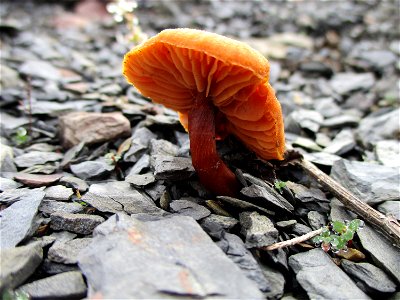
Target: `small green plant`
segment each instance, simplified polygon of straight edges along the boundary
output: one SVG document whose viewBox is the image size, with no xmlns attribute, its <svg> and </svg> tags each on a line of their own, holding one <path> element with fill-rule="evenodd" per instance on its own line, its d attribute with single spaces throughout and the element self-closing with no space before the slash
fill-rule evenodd
<svg viewBox="0 0 400 300">
<path fill-rule="evenodd" d="M 113 151 L 108 152 L 110 153 L 105 154 L 105 156 L 104 156 L 108 164 L 112 165 L 116 165 L 119 161 L 121 158 L 122 157 Z"/>
<path fill-rule="evenodd" d="M 31 299 L 29 295 L 25 292 L 19 291 L 15 291 L 7 290 L 3 292 L 2 299 L 7 300 L 27 300 Z"/>
<path fill-rule="evenodd" d="M 16 145 L 20 146 L 27 143 L 29 139 L 28 131 L 23 127 L 18 127 L 14 135 L 13 136 L 13 141 L 14 141 Z"/>
<path fill-rule="evenodd" d="M 341 250 L 347 251 L 347 246 L 348 242 L 352 240 L 356 231 L 364 226 L 364 221 L 357 219 L 350 221 L 345 221 L 344 223 L 340 221 L 332 221 L 328 226 L 324 227 L 321 234 L 313 238 L 313 242 L 317 245 L 321 245 L 322 249 L 327 253 L 330 249 L 335 253 Z"/>
<path fill-rule="evenodd" d="M 286 182 L 280 180 L 276 180 L 275 179 L 274 184 L 275 189 L 279 191 L 279 193 L 283 194 L 281 193 L 283 193 L 283 188 L 286 187 Z"/>
</svg>

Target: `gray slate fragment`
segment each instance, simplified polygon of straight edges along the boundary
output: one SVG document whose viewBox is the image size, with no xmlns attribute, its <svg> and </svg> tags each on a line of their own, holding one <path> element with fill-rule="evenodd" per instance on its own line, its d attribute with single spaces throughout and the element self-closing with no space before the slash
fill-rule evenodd
<svg viewBox="0 0 400 300">
<path fill-rule="evenodd" d="M 290 266 L 296 274 L 296 278 L 311 299 L 370 299 L 363 291 L 359 289 L 351 279 L 337 266 L 332 262 L 328 254 L 326 254 L 320 247 L 306 252 L 293 255 L 289 257 L 289 264 Z"/>
<path fill-rule="evenodd" d="M 244 210 L 253 210 L 258 211 L 264 213 L 268 215 L 275 215 L 275 212 L 253 204 L 249 202 L 245 201 L 235 198 L 227 196 L 217 196 L 217 199 L 223 202 L 225 202 L 232 206 L 240 208 Z"/>
<path fill-rule="evenodd" d="M 309 225 L 310 225 L 313 230 L 316 230 L 322 227 L 327 225 L 328 222 L 327 217 L 319 212 L 315 211 L 309 211 L 307 215 Z"/>
<path fill-rule="evenodd" d="M 333 164 L 331 172 L 331 176 L 363 201 L 369 204 L 375 204 L 389 200 L 400 200 L 400 174 L 399 172 L 400 168 L 394 168 L 365 162 L 353 161 L 343 159 Z"/>
<path fill-rule="evenodd" d="M 375 148 L 375 153 L 377 160 L 383 164 L 383 165 L 393 167 L 400 167 L 400 141 L 396 140 L 383 140 L 377 142 Z"/>
<path fill-rule="evenodd" d="M 19 72 L 26 76 L 34 77 L 48 80 L 52 80 L 56 81 L 61 79 L 61 75 L 58 69 L 57 69 L 47 61 L 38 61 L 30 60 L 32 61 L 27 61 L 22 64 L 19 69 Z"/>
<path fill-rule="evenodd" d="M 63 158 L 63 154 L 54 152 L 53 152 L 32 151 L 15 157 L 14 161 L 17 166 L 17 167 L 21 168 L 26 167 L 31 167 L 35 165 L 42 165 L 48 162 L 53 162 L 61 160 Z"/>
<path fill-rule="evenodd" d="M 245 245 L 241 239 L 236 235 L 228 233 L 225 233 L 222 239 L 216 243 L 236 265 L 240 266 L 239 267 L 250 280 L 254 281 L 262 292 L 269 292 L 271 289 L 269 281 L 265 277 L 260 266 L 249 250 L 247 250 Z"/>
<path fill-rule="evenodd" d="M 76 264 L 78 256 L 81 250 L 87 247 L 91 242 L 93 238 L 78 238 L 73 240 L 65 241 L 58 241 L 53 244 L 49 249 L 47 258 L 54 262 L 66 264 Z"/>
<path fill-rule="evenodd" d="M 394 109 L 396 110 L 386 111 L 384 110 L 373 113 L 362 119 L 356 131 L 356 136 L 365 147 L 372 148 L 378 141 L 390 139 L 398 139 L 399 127 L 400 109 Z"/>
<path fill-rule="evenodd" d="M 68 176 L 68 175 L 62 177 L 59 182 L 60 184 L 65 185 L 71 186 L 76 189 L 77 189 L 81 192 L 85 192 L 87 191 L 89 187 L 87 183 L 83 180 L 79 178 L 72 176 Z"/>
<path fill-rule="evenodd" d="M 6 289 L 12 289 L 18 286 L 22 283 L 32 274 L 42 261 L 43 256 L 43 252 L 42 248 L 39 243 L 33 243 L 28 245 L 14 248 L 7 249 L 0 252 L 0 295 Z"/>
<path fill-rule="evenodd" d="M 187 298 L 206 298 L 216 296 L 221 299 L 261 299 L 262 295 L 258 289 L 223 253 L 212 241 L 192 218 L 181 216 L 176 216 L 161 219 L 155 218 L 142 221 L 125 215 L 114 215 L 95 230 L 93 243 L 80 253 L 79 265 L 87 280 L 89 286 L 88 297 L 117 298 L 164 298 L 172 296 L 179 296 Z"/>
<path fill-rule="evenodd" d="M 71 202 L 73 203 L 68 203 L 50 200 L 43 200 L 38 210 L 45 214 L 49 215 L 57 211 L 71 213 L 82 213 L 84 209 L 83 206 L 77 203 Z"/>
<path fill-rule="evenodd" d="M 15 189 L 16 189 L 22 186 L 21 184 L 11 179 L 3 177 L 0 177 L 0 192 L 2 192 L 6 190 Z M 1 202 L 1 198 L 0 200 Z"/>
<path fill-rule="evenodd" d="M 354 127 L 355 127 L 360 123 L 361 119 L 359 116 L 352 115 L 346 114 L 341 114 L 341 115 L 329 118 L 330 119 L 325 119 L 323 123 L 322 124 L 323 127 L 332 128 Z"/>
<path fill-rule="evenodd" d="M 239 219 L 242 226 L 241 232 L 245 237 L 245 243 L 247 248 L 256 248 L 270 245 L 276 242 L 278 238 L 279 232 L 274 226 L 272 222 L 267 216 L 261 215 L 256 212 L 245 212 L 241 213 Z"/>
<path fill-rule="evenodd" d="M 153 174 L 149 173 L 145 174 L 134 174 L 128 175 L 124 180 L 132 184 L 137 187 L 143 187 L 155 182 L 156 180 Z"/>
<path fill-rule="evenodd" d="M 190 158 L 181 157 L 161 156 L 157 156 L 154 163 L 154 175 L 156 179 L 180 180 L 184 180 L 189 179 L 193 174 L 194 176 L 195 171 L 192 165 L 192 162 Z"/>
<path fill-rule="evenodd" d="M 210 215 L 212 213 L 207 208 L 192 201 L 184 200 L 175 200 L 170 203 L 170 206 L 171 212 L 177 213 L 184 216 L 187 216 L 191 217 L 196 220 L 200 220 Z"/>
<path fill-rule="evenodd" d="M 376 207 L 381 212 L 386 215 L 392 215 L 398 220 L 400 220 L 400 201 L 386 201 Z"/>
<path fill-rule="evenodd" d="M 210 215 L 202 220 L 201 225 L 204 230 L 211 236 L 214 238 L 220 239 L 221 238 L 224 231 L 228 232 L 235 226 L 239 223 L 235 218 L 214 214 L 210 214 Z"/>
<path fill-rule="evenodd" d="M 140 174 L 143 170 L 148 169 L 150 166 L 150 156 L 147 154 L 143 154 L 137 161 L 129 172 L 128 176 L 136 174 Z"/>
<path fill-rule="evenodd" d="M 68 201 L 74 193 L 72 189 L 73 188 L 68 188 L 62 185 L 54 185 L 56 186 L 51 186 L 46 188 L 45 191 L 46 194 L 44 199 L 49 200 L 64 201 Z"/>
<path fill-rule="evenodd" d="M 76 164 L 70 165 L 70 168 L 73 173 L 78 177 L 85 180 L 90 179 L 94 179 L 99 178 L 108 174 L 114 169 L 114 166 L 113 166 L 102 160 L 99 160 L 95 161 L 86 161 Z"/>
<path fill-rule="evenodd" d="M 0 212 L 1 223 L 0 224 L 0 249 L 15 247 L 20 242 L 32 234 L 38 228 L 39 224 L 36 219 L 38 209 L 45 195 L 43 191 L 39 189 L 34 189 L 21 200 L 17 202 Z"/>
<path fill-rule="evenodd" d="M 150 152 L 151 156 L 174 156 L 178 155 L 179 147 L 166 140 L 158 139 L 152 139 L 150 142 Z"/>
<path fill-rule="evenodd" d="M 318 152 L 316 153 L 306 153 L 304 154 L 304 158 L 318 165 L 327 166 L 331 167 L 335 162 L 340 160 L 342 159 L 340 156 L 327 153 L 323 152 Z"/>
<path fill-rule="evenodd" d="M 18 291 L 27 292 L 33 299 L 80 299 L 86 295 L 86 285 L 83 278 L 82 274 L 78 271 L 72 271 L 59 274 L 35 281 L 24 285 L 19 288 Z"/>
<path fill-rule="evenodd" d="M 51 220 L 50 227 L 54 230 L 65 230 L 80 234 L 91 234 L 94 228 L 100 224 L 105 220 L 103 217 L 95 215 L 81 214 L 75 214 L 60 212 L 56 212 L 51 215 Z"/>
<path fill-rule="evenodd" d="M 330 81 L 330 84 L 334 92 L 335 92 L 341 95 L 346 95 L 352 92 L 359 90 L 369 90 L 375 83 L 375 79 L 373 73 L 336 73 Z"/>
<path fill-rule="evenodd" d="M 80 271 L 78 265 L 76 264 L 71 265 L 71 264 L 68 265 L 60 263 L 56 263 L 46 258 L 40 267 L 40 271 L 46 274 L 50 275 L 54 275 L 67 272 L 74 271 Z"/>
<path fill-rule="evenodd" d="M 324 150 L 326 152 L 333 154 L 339 155 L 339 156 L 344 154 L 348 152 L 353 149 L 356 145 L 355 139 L 352 131 L 348 129 L 343 129 L 345 130 L 340 131 L 331 142 Z"/>
<path fill-rule="evenodd" d="M 128 151 L 124 154 L 124 161 L 135 162 L 137 162 L 142 153 L 147 150 L 149 145 L 150 141 L 151 140 L 156 138 L 156 135 L 150 131 L 150 130 L 145 127 L 141 127 L 141 128 L 136 129 L 131 138 L 132 142 L 130 147 Z"/>
<path fill-rule="evenodd" d="M 376 264 L 383 269 L 395 279 L 396 279 L 398 284 L 400 283 L 400 262 L 398 258 L 399 250 L 386 238 L 367 224 L 362 229 L 357 231 L 358 236 L 364 249 L 369 253 Z M 338 200 L 334 199 L 331 205 L 331 219 L 341 221 L 350 220 L 354 218 L 345 210 L 343 206 Z"/>
<path fill-rule="evenodd" d="M 367 286 L 370 290 L 386 293 L 396 292 L 396 285 L 390 278 L 386 273 L 377 267 L 369 263 L 364 262 L 360 263 L 356 263 L 345 259 L 341 261 L 341 265 L 346 273 L 357 281 L 360 281 Z"/>
</svg>

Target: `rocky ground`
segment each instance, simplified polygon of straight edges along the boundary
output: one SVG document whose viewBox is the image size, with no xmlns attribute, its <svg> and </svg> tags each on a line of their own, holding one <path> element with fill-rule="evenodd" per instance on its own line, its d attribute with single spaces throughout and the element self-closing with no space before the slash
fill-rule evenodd
<svg viewBox="0 0 400 300">
<path fill-rule="evenodd" d="M 125 23 L 118 24 L 102 9 L 77 9 L 74 2 L 2 1 L 0 5 L 1 63 L 1 156 L 0 201 L 1 266 L 0 293 L 12 299 L 29 294 L 35 299 L 126 298 L 158 298 L 325 299 L 382 299 L 399 297 L 400 269 L 399 250 L 368 224 L 357 233 L 347 252 L 327 252 L 310 242 L 272 251 L 263 251 L 260 247 L 302 235 L 327 224 L 329 220 L 348 220 L 355 218 L 328 192 L 296 166 L 265 165 L 231 137 L 217 145 L 225 160 L 241 176 L 243 187 L 239 199 L 209 195 L 199 184 L 190 159 L 188 136 L 180 125 L 176 113 L 152 103 L 138 94 L 121 76 L 121 58 L 132 45 L 126 38 L 128 28 Z M 144 32 L 150 36 L 165 28 L 195 27 L 234 37 L 250 44 L 268 57 L 271 64 L 271 82 L 283 107 L 287 143 L 375 209 L 400 219 L 399 192 L 399 76 L 400 66 L 399 1 L 282 1 L 217 1 L 140 1 L 135 13 Z M 274 179 L 287 182 L 280 192 L 274 186 Z"/>
</svg>

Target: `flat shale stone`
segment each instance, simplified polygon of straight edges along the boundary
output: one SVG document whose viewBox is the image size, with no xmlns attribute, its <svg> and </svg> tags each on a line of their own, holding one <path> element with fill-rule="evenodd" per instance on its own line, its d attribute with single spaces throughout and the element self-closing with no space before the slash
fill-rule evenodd
<svg viewBox="0 0 400 300">
<path fill-rule="evenodd" d="M 11 248 L 16 246 L 20 242 L 34 233 L 34 231 L 38 228 L 37 215 L 38 209 L 44 197 L 45 193 L 39 189 L 34 189 L 21 200 L 13 204 L 0 212 L 1 223 L 0 224 L 0 249 Z"/>
<path fill-rule="evenodd" d="M 48 162 L 53 162 L 61 160 L 63 158 L 63 154 L 54 152 L 53 152 L 32 151 L 15 157 L 14 161 L 17 166 L 17 167 L 21 168 L 26 167 L 31 167 L 35 165 L 42 165 Z"/>
<path fill-rule="evenodd" d="M 400 200 L 400 185 L 399 187 L 400 177 L 399 168 L 394 168 L 375 164 L 366 162 L 352 161 L 343 159 L 333 164 L 331 172 L 331 176 L 363 201 L 369 204 L 377 204 L 389 200 Z"/>
<path fill-rule="evenodd" d="M 3 177 L 0 177 L 0 192 L 4 192 L 6 190 L 16 189 L 22 186 L 21 185 L 21 184 L 11 179 Z"/>
<path fill-rule="evenodd" d="M 363 90 L 369 90 L 375 83 L 375 79 L 373 73 L 337 73 L 331 78 L 330 82 L 331 88 L 332 86 L 333 91 L 341 95 L 347 95 L 354 91 Z"/>
<path fill-rule="evenodd" d="M 400 141 L 394 140 L 383 140 L 377 142 L 375 148 L 375 154 L 377 158 L 377 160 L 383 164 L 383 165 L 393 167 L 400 167 Z"/>
<path fill-rule="evenodd" d="M 60 71 L 47 61 L 31 60 L 32 61 L 27 61 L 22 64 L 19 69 L 19 72 L 24 75 L 27 76 L 39 78 L 47 80 L 52 80 L 56 81 L 61 79 L 61 75 Z"/>
<path fill-rule="evenodd" d="M 184 216 L 188 216 L 193 218 L 196 220 L 200 220 L 210 215 L 212 213 L 207 208 L 192 201 L 184 200 L 175 200 L 170 203 L 170 206 L 171 212 L 177 213 Z"/>
<path fill-rule="evenodd" d="M 20 287 L 18 290 L 24 292 L 28 294 L 34 299 L 79 299 L 85 296 L 87 288 L 82 275 L 79 271 L 72 271 L 59 274 L 42 279 L 31 282 Z"/>
<path fill-rule="evenodd" d="M 366 285 L 369 290 L 364 292 L 377 291 L 383 293 L 391 293 L 396 291 L 396 285 L 390 278 L 387 274 L 377 267 L 369 263 L 357 263 L 347 260 L 342 260 L 341 265 L 346 273 L 350 276 L 354 278 L 356 282 L 360 281 L 362 283 Z"/>
<path fill-rule="evenodd" d="M 370 299 L 363 291 L 359 289 L 353 281 L 337 266 L 333 263 L 328 254 L 327 254 L 321 249 L 317 248 L 306 252 L 293 255 L 289 257 L 289 264 L 290 266 L 296 274 L 296 279 L 311 299 Z"/>
<path fill-rule="evenodd" d="M 62 174 L 52 174 L 48 175 L 40 174 L 31 174 L 19 172 L 14 177 L 14 179 L 22 183 L 27 186 L 32 187 L 38 187 L 47 186 L 56 183 L 62 176 Z"/>
<path fill-rule="evenodd" d="M 103 160 L 99 160 L 95 161 L 86 161 L 76 164 L 70 165 L 70 168 L 73 173 L 78 177 L 85 180 L 92 179 L 100 178 L 105 176 L 109 174 L 114 168 L 114 166 L 110 164 Z"/>
<path fill-rule="evenodd" d="M 45 199 L 48 200 L 63 201 L 67 201 L 71 198 L 74 193 L 72 189 L 73 188 L 68 188 L 62 185 L 57 185 L 48 187 L 44 190 L 45 192 Z"/>
<path fill-rule="evenodd" d="M 195 172 L 190 158 L 181 157 L 161 156 L 157 156 L 154 165 L 154 175 L 156 179 L 180 180 L 184 180 L 190 178 Z"/>
<path fill-rule="evenodd" d="M 245 242 L 247 248 L 256 248 L 270 245 L 276 242 L 278 238 L 279 232 L 274 226 L 272 222 L 268 217 L 261 215 L 256 212 L 245 212 L 241 213 L 239 219 L 242 226 L 241 232 L 245 237 L 246 241 Z"/>
<path fill-rule="evenodd" d="M 32 274 L 42 261 L 43 255 L 43 251 L 41 246 L 37 243 L 33 243 L 28 245 L 19 247 L 2 250 L 0 253 L 1 260 L 0 258 L 0 294 L 6 289 L 12 289 L 19 286 L 21 284 Z"/>
<path fill-rule="evenodd" d="M 156 180 L 153 174 L 150 173 L 146 174 L 134 174 L 128 175 L 124 180 L 132 184 L 137 187 L 143 187 L 155 182 Z"/>
<path fill-rule="evenodd" d="M 240 270 L 212 241 L 192 218 L 181 216 L 160 219 L 156 218 L 141 220 L 123 215 L 114 215 L 95 230 L 93 243 L 80 253 L 79 265 L 87 280 L 89 288 L 87 297 L 118 298 L 163 298 L 173 296 L 179 296 L 187 298 L 204 298 L 216 296 L 221 299 L 231 298 L 242 299 L 261 299 L 262 295 L 256 285 L 248 279 Z"/>
<path fill-rule="evenodd" d="M 57 201 L 49 200 L 43 200 L 39 208 L 39 209 L 43 214 L 50 215 L 55 212 L 59 212 L 76 213 L 82 213 L 84 209 L 85 208 L 81 205 L 77 203 L 66 203 Z"/>
<path fill-rule="evenodd" d="M 73 112 L 59 118 L 60 133 L 63 144 L 64 147 L 69 148 L 80 143 L 81 141 L 85 141 L 86 144 L 98 143 L 112 140 L 121 137 L 130 135 L 131 129 L 129 120 L 120 113 L 105 113 L 83 112 Z"/>
<path fill-rule="evenodd" d="M 60 212 L 56 212 L 51 215 L 51 219 L 50 226 L 53 230 L 65 230 L 80 234 L 91 234 L 94 228 L 100 224 L 105 220 L 103 217 L 95 215 L 81 214 L 75 214 Z"/>
<path fill-rule="evenodd" d="M 220 239 L 224 231 L 228 232 L 235 226 L 240 222 L 234 218 L 215 214 L 210 214 L 210 215 L 202 220 L 201 223 L 202 228 L 211 236 L 214 238 L 216 238 Z"/>
<path fill-rule="evenodd" d="M 400 220 L 400 201 L 386 201 L 376 207 L 381 212 L 386 215 L 392 215 L 398 220 Z"/>
<path fill-rule="evenodd" d="M 93 238 L 77 238 L 72 240 L 64 241 L 56 241 L 49 249 L 47 258 L 54 262 L 66 264 L 76 264 L 78 256 L 81 250 L 88 246 L 91 242 Z"/>
</svg>

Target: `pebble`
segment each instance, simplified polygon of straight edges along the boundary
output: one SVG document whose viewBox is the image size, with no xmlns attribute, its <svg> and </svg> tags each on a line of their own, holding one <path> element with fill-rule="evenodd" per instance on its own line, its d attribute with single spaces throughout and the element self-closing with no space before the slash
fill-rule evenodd
<svg viewBox="0 0 400 300">
<path fill-rule="evenodd" d="M 33 234 L 39 226 L 37 219 L 37 215 L 38 209 L 45 195 L 43 191 L 37 189 L 32 191 L 22 199 L 14 203 L 10 206 L 0 212 L 1 223 L 0 224 L 0 249 L 12 248 L 27 238 L 33 235 Z"/>
<path fill-rule="evenodd" d="M 397 220 L 400 220 L 400 201 L 390 201 L 390 200 L 382 203 L 377 206 L 377 210 L 378 210 L 384 214 L 386 215 L 390 215 L 394 216 Z"/>
<path fill-rule="evenodd" d="M 154 175 L 150 173 L 146 173 L 148 174 L 131 174 L 126 177 L 125 180 L 126 181 L 132 184 L 136 187 L 144 187 L 155 182 L 156 180 Z"/>
<path fill-rule="evenodd" d="M 328 223 L 327 217 L 319 212 L 315 211 L 309 211 L 307 215 L 308 222 L 312 229 L 315 230 L 327 225 Z"/>
<path fill-rule="evenodd" d="M 209 210 L 203 206 L 196 203 L 192 201 L 184 200 L 173 200 L 169 205 L 171 212 L 176 213 L 180 215 L 187 216 L 191 217 L 197 221 L 203 219 L 211 214 L 210 210 Z"/>
<path fill-rule="evenodd" d="M 31 61 L 27 61 L 25 62 L 20 66 L 18 71 L 25 76 L 28 76 L 33 78 L 37 78 L 54 81 L 57 81 L 61 79 L 61 75 L 59 70 L 54 67 L 53 65 L 46 61 L 33 60 Z"/>
<path fill-rule="evenodd" d="M 158 139 L 152 139 L 150 142 L 150 152 L 151 156 L 155 157 L 156 156 L 175 156 L 178 154 L 179 148 L 178 146 L 166 140 Z"/>
<path fill-rule="evenodd" d="M 127 176 L 127 177 L 131 175 L 139 174 L 144 171 L 150 168 L 150 156 L 146 154 L 145 154 L 141 156 L 130 170 Z"/>
<path fill-rule="evenodd" d="M 62 174 L 53 174 L 49 175 L 35 174 L 31 174 L 19 172 L 14 177 L 15 180 L 22 183 L 26 186 L 35 188 L 36 187 L 48 186 L 55 183 L 59 181 L 62 176 Z"/>
<path fill-rule="evenodd" d="M 157 156 L 154 163 L 154 175 L 157 180 L 163 179 L 174 180 L 186 180 L 193 176 L 195 172 L 190 158 L 180 157 L 175 157 L 167 156 L 161 155 L 163 156 Z"/>
<path fill-rule="evenodd" d="M 356 144 L 356 142 L 354 138 L 354 135 L 352 131 L 348 129 L 344 129 L 340 131 L 324 150 L 325 152 L 333 154 L 340 156 L 347 153 L 355 148 Z"/>
<path fill-rule="evenodd" d="M 68 188 L 62 185 L 53 185 L 55 186 L 50 186 L 46 188 L 45 189 L 45 198 L 46 200 L 65 201 L 69 201 L 72 196 L 74 193 L 72 189 L 73 188 Z"/>
<path fill-rule="evenodd" d="M 309 110 L 301 109 L 293 112 L 289 115 L 289 118 L 291 118 L 302 128 L 314 133 L 318 132 L 321 125 L 324 121 L 324 117 L 318 112 L 313 110 Z"/>
<path fill-rule="evenodd" d="M 83 213 L 84 207 L 81 205 L 77 203 L 66 203 L 57 201 L 47 200 L 43 200 L 39 208 L 39 211 L 46 215 L 50 215 L 55 212 L 60 212 L 73 213 L 71 214 L 78 213 Z"/>
<path fill-rule="evenodd" d="M 12 173 L 17 172 L 17 167 L 15 166 L 14 159 L 14 152 L 12 148 L 10 146 L 4 145 L 0 143 L 0 169 L 2 176 L 7 176 L 4 174 L 8 173 Z"/>
<path fill-rule="evenodd" d="M 322 299 L 371 299 L 362 291 L 356 285 L 339 267 L 334 264 L 328 255 L 321 249 L 314 249 L 306 252 L 293 255 L 289 257 L 289 265 L 296 274 L 296 278 L 302 288 L 306 291 L 308 296 L 313 299 L 319 298 Z M 317 271 L 318 276 L 315 275 Z"/>
<path fill-rule="evenodd" d="M 86 278 L 89 287 L 87 297 L 92 298 L 99 293 L 105 298 L 162 298 L 168 295 L 188 295 L 189 291 L 192 297 L 205 297 L 212 294 L 218 294 L 218 298 L 240 298 L 263 299 L 262 295 L 257 286 L 244 275 L 235 265 L 211 240 L 194 219 L 183 216 L 175 216 L 168 218 L 143 221 L 123 215 L 111 216 L 104 224 L 95 230 L 93 243 L 83 250 L 79 257 L 79 266 Z M 122 253 L 131 253 L 128 256 Z M 150 246 L 152 251 L 147 251 Z"/>
<path fill-rule="evenodd" d="M 0 253 L 1 260 L 0 261 L 1 270 L 0 275 L 0 291 L 4 291 L 6 289 L 13 289 L 17 287 L 21 284 L 33 274 L 36 269 L 42 261 L 43 257 L 43 251 L 39 244 L 40 243 L 33 243 L 28 245 L 19 247 L 6 249 L 2 249 Z"/>
<path fill-rule="evenodd" d="M 77 238 L 72 240 L 62 241 L 57 241 L 49 248 L 47 258 L 53 262 L 65 264 L 76 264 L 80 251 L 87 247 L 91 242 L 93 238 Z"/>
<path fill-rule="evenodd" d="M 8 178 L 0 177 L 0 191 L 3 192 L 7 190 L 14 189 L 16 189 L 22 186 L 21 184 L 13 180 Z"/>
<path fill-rule="evenodd" d="M 69 175 L 65 175 L 60 179 L 59 183 L 66 186 L 70 186 L 80 191 L 81 192 L 85 192 L 87 191 L 89 187 L 87 183 L 83 180 L 79 178 Z"/>
<path fill-rule="evenodd" d="M 347 95 L 352 92 L 358 91 L 359 90 L 363 90 L 367 91 L 372 88 L 375 83 L 375 79 L 373 73 L 336 73 L 329 82 L 334 92 L 338 93 L 340 95 Z"/>
<path fill-rule="evenodd" d="M 53 230 L 65 230 L 80 234 L 91 234 L 94 228 L 100 224 L 105 220 L 103 217 L 96 215 L 80 214 L 76 214 L 61 212 L 56 212 L 50 215 L 51 219 L 50 226 Z"/>
<path fill-rule="evenodd" d="M 347 114 L 342 114 L 340 115 L 325 119 L 321 125 L 324 127 L 333 129 L 337 128 L 350 127 L 355 127 L 360 123 L 361 119 L 359 116 Z"/>
<path fill-rule="evenodd" d="M 256 212 L 242 212 L 239 216 L 240 223 L 242 227 L 241 233 L 245 236 L 245 244 L 247 248 L 257 248 L 267 246 L 272 244 L 276 242 L 279 234 L 277 229 L 274 226 L 271 220 L 267 217 L 260 214 Z"/>
<path fill-rule="evenodd" d="M 73 164 L 69 166 L 73 174 L 80 178 L 84 180 L 92 179 L 96 179 L 104 177 L 109 174 L 114 168 L 115 167 L 104 160 L 98 160 L 96 161 L 85 161 L 77 164 Z"/>
<path fill-rule="evenodd" d="M 17 291 L 27 293 L 31 297 L 35 299 L 57 299 L 62 298 L 66 299 L 81 298 L 86 295 L 86 285 L 83 278 L 82 274 L 78 271 L 71 271 L 41 279 L 32 282 L 24 285 L 20 287 Z"/>
<path fill-rule="evenodd" d="M 203 219 L 200 224 L 201 224 L 202 228 L 211 236 L 219 239 L 222 237 L 222 233 L 225 231 L 229 232 L 233 228 L 239 223 L 238 220 L 232 217 L 218 215 L 216 214 L 210 214 L 210 215 Z"/>
<path fill-rule="evenodd" d="M 396 285 L 390 278 L 387 274 L 377 267 L 369 263 L 362 262 L 358 263 L 352 262 L 348 260 L 342 260 L 341 265 L 346 273 L 358 282 L 360 282 L 368 287 L 364 292 L 372 292 L 369 290 L 377 291 L 383 293 L 391 293 L 396 291 Z"/>
<path fill-rule="evenodd" d="M 375 153 L 377 160 L 381 163 L 386 166 L 393 167 L 400 167 L 400 142 L 396 140 L 383 140 L 377 142 L 375 148 Z"/>
</svg>

